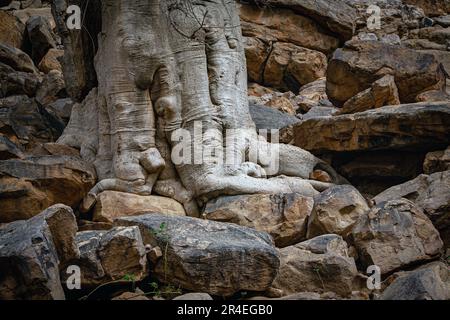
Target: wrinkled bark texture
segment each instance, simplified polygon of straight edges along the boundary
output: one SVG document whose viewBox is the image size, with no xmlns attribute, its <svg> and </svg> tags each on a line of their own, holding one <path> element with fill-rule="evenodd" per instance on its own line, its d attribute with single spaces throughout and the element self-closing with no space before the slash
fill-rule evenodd
<svg viewBox="0 0 450 320">
<path fill-rule="evenodd" d="M 202 203 L 210 198 L 225 194 L 280 193 L 298 192 L 309 197 L 328 187 L 326 183 L 308 180 L 313 169 L 326 170 L 336 180 L 340 179 L 332 169 L 308 152 L 294 146 L 271 144 L 259 138 L 249 112 L 247 96 L 247 72 L 239 18 L 235 2 L 230 0 L 196 1 L 154 0 L 102 0 L 102 30 L 98 37 L 98 51 L 94 60 L 98 81 L 98 92 L 92 91 L 86 100 L 75 108 L 69 125 L 59 142 L 80 148 L 82 156 L 95 164 L 100 181 L 84 202 L 87 210 L 95 200 L 95 195 L 104 190 L 113 190 L 145 195 L 155 193 L 174 198 L 183 203 L 189 214 L 196 214 L 196 199 Z M 181 128 L 191 133 L 193 153 L 196 145 L 212 148 L 224 145 L 226 130 L 239 129 L 239 133 L 232 136 L 232 143 L 227 139 L 224 153 L 233 157 L 233 164 L 210 163 L 173 165 L 171 155 L 183 141 L 173 139 L 172 134 Z M 274 163 L 252 162 L 249 156 L 249 147 L 258 146 L 258 152 L 279 151 L 279 165 L 277 172 L 269 172 Z M 213 130 L 216 134 L 198 137 L 193 130 L 201 122 L 203 132 Z M 65 54 L 72 54 L 68 49 Z"/>
</svg>

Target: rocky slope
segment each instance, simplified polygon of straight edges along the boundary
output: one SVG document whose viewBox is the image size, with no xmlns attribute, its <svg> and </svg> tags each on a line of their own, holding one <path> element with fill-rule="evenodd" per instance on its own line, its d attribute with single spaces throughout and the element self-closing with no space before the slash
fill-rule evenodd
<svg viewBox="0 0 450 320">
<path fill-rule="evenodd" d="M 288 0 L 238 1 L 246 51 L 252 117 L 258 129 L 281 129 L 281 142 L 298 146 L 315 154 L 335 168 L 350 183 L 331 187 L 319 194 L 309 197 L 294 193 L 222 196 L 203 204 L 195 202 L 185 188 L 167 188 L 162 181 L 151 196 L 143 196 L 111 191 L 101 192 L 95 205 L 83 200 L 97 181 L 96 169 L 87 162 L 92 148 L 89 131 L 65 132 L 65 141 L 58 140 L 70 120 L 72 110 L 88 114 L 96 106 L 87 94 L 96 84 L 94 67 L 69 61 L 64 52 L 75 50 L 52 13 L 49 0 L 0 1 L 0 299 L 220 299 L 450 299 L 450 153 L 450 1 L 387 0 Z M 88 25 L 92 38 L 81 37 L 78 57 L 93 55 L 98 25 Z M 380 28 L 371 31 L 366 21 L 372 17 L 366 10 L 371 3 L 380 7 Z M 81 271 L 81 290 L 68 290 L 73 265 Z M 375 290 L 367 286 L 373 264 L 379 268 L 381 283 Z M 316 170 L 312 179 L 330 182 L 327 172 Z M 81 150 L 67 146 L 77 144 L 81 138 L 84 144 Z M 93 4 L 89 14 L 99 9 Z"/>
</svg>

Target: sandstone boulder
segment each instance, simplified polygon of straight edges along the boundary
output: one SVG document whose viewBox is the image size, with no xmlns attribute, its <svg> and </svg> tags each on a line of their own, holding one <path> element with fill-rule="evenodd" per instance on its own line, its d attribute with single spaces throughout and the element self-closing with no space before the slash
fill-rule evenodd
<svg viewBox="0 0 450 320">
<path fill-rule="evenodd" d="M 56 70 L 52 70 L 47 74 L 45 75 L 42 82 L 38 88 L 36 95 L 36 99 L 40 104 L 45 105 L 55 102 L 59 99 L 67 97 L 65 81 L 63 75 L 60 71 Z"/>
<path fill-rule="evenodd" d="M 358 253 L 360 261 L 364 267 L 375 265 L 379 267 L 383 275 L 417 262 L 429 260 L 437 256 L 442 248 L 443 244 L 439 234 L 429 219 L 420 208 L 414 205 L 410 200 L 403 199 L 382 202 L 360 217 L 352 232 L 353 241 Z"/>
<path fill-rule="evenodd" d="M 40 63 L 43 57 L 47 54 L 48 50 L 52 48 L 56 48 L 55 36 L 52 31 L 47 19 L 41 16 L 33 16 L 26 22 L 26 27 L 28 38 L 31 44 L 32 52 L 32 58 L 36 65 Z"/>
<path fill-rule="evenodd" d="M 56 70 L 62 72 L 62 67 L 58 59 L 63 57 L 64 56 L 64 52 L 63 50 L 55 49 L 51 48 L 47 53 L 41 60 L 38 66 L 39 70 L 47 74 L 48 73 L 53 70 Z"/>
<path fill-rule="evenodd" d="M 72 210 L 65 206 L 57 205 L 26 221 L 17 221 L 0 227 L 0 300 L 64 300 L 65 296 L 60 279 L 60 264 L 78 257 L 79 253 L 74 241 L 77 226 Z"/>
<path fill-rule="evenodd" d="M 7 137 L 2 134 L 0 134 L 0 160 L 6 160 L 11 159 L 22 158 L 25 156 L 24 155 L 21 149 L 12 141 Z"/>
<path fill-rule="evenodd" d="M 23 160 L 15 159 L 0 161 L 0 204 L 2 209 L 0 212 L 0 222 L 9 222 L 23 219 L 27 219 L 39 213 L 44 209 L 54 204 L 62 203 L 75 208 L 96 182 L 95 170 L 77 157 L 59 156 L 44 156 L 42 157 L 28 158 Z"/>
<path fill-rule="evenodd" d="M 298 106 L 301 113 L 306 113 L 312 108 L 318 106 L 328 106 L 332 103 L 330 103 L 326 94 L 326 78 L 321 78 L 317 80 L 301 87 L 299 93 L 297 97 L 298 101 Z"/>
<path fill-rule="evenodd" d="M 448 14 L 450 11 L 450 2 L 447 0 L 434 0 L 432 1 L 428 0 L 403 0 L 403 3 L 417 6 L 423 9 L 426 15 L 433 17 Z"/>
<path fill-rule="evenodd" d="M 434 89 L 443 89 L 445 85 L 445 73 L 438 60 L 433 55 L 419 52 L 399 46 L 393 46 L 375 41 L 353 41 L 347 43 L 344 48 L 336 50 L 327 70 L 327 93 L 330 100 L 337 106 L 341 106 L 348 100 L 357 94 L 371 87 L 374 82 L 386 75 L 392 75 L 395 79 L 395 83 L 398 89 L 399 96 L 401 103 L 409 103 L 416 102 L 416 98 L 420 93 Z"/>
<path fill-rule="evenodd" d="M 34 96 L 39 86 L 42 79 L 39 75 L 32 73 L 24 72 L 15 70 L 11 67 L 5 64 L 0 63 L 0 98 L 2 98 L 14 95 L 26 95 L 30 97 Z"/>
<path fill-rule="evenodd" d="M 253 120 L 256 126 L 257 130 L 261 130 L 280 129 L 299 122 L 302 121 L 298 118 L 280 111 L 273 108 L 261 105 L 250 104 L 250 113 Z"/>
<path fill-rule="evenodd" d="M 0 43 L 0 63 L 2 63 L 9 66 L 15 70 L 25 72 L 37 74 L 39 73 L 32 60 L 26 53 L 17 48 L 8 45 L 4 43 Z"/>
<path fill-rule="evenodd" d="M 141 216 L 116 219 L 116 225 L 138 225 L 141 230 L 145 244 L 159 246 L 163 251 L 163 256 L 156 264 L 153 273 L 160 281 L 172 284 L 188 290 L 207 293 L 222 296 L 229 296 L 241 290 L 256 291 L 264 291 L 270 286 L 277 272 L 279 265 L 279 257 L 271 239 L 268 234 L 232 224 L 209 221 L 193 218 L 151 214 Z"/>
<path fill-rule="evenodd" d="M 450 141 L 450 105 L 446 102 L 433 103 L 421 103 L 396 106 L 389 106 L 354 114 L 320 118 L 315 118 L 295 124 L 295 145 L 312 152 L 327 152 L 360 151 L 387 149 L 429 150 L 433 148 L 446 147 Z"/>
<path fill-rule="evenodd" d="M 313 207 L 314 202 L 312 198 L 304 197 L 298 194 L 274 194 L 272 195 L 260 194 L 254 195 L 224 196 L 210 201 L 205 205 L 204 214 L 207 219 L 222 222 L 229 222 L 267 232 L 272 236 L 277 247 L 283 247 L 295 244 L 304 239 L 306 235 L 306 223 Z"/>
<path fill-rule="evenodd" d="M 281 258 L 281 264 L 279 272 L 272 285 L 273 289 L 281 290 L 283 296 L 290 295 L 304 291 L 320 293 L 331 291 L 344 297 L 350 296 L 357 282 L 358 274 L 354 259 L 348 256 L 348 249 L 347 245 L 340 236 L 334 235 L 324 235 L 280 250 Z"/>
<path fill-rule="evenodd" d="M 369 210 L 366 200 L 362 196 L 355 188 L 349 185 L 342 185 L 340 186 L 334 186 L 314 197 L 314 207 L 308 221 L 307 237 L 308 239 L 325 234 L 337 234 L 345 238 L 349 236 L 353 227 L 358 220 L 360 216 Z"/>
<path fill-rule="evenodd" d="M 386 289 L 385 289 L 380 298 L 382 300 L 450 300 L 450 272 L 447 264 L 435 262 L 421 267 L 413 271 L 407 272 L 400 272 L 397 279 Z"/>
<path fill-rule="evenodd" d="M 139 229 L 140 228 L 131 226 L 129 227 L 119 227 L 106 231 L 86 231 L 77 233 L 76 238 L 76 243 L 80 252 L 80 258 L 71 263 L 81 266 L 81 288 L 91 288 L 111 281 L 128 280 L 124 277 L 129 277 L 136 281 L 140 281 L 148 276 L 146 252 Z"/>
<path fill-rule="evenodd" d="M 116 218 L 130 216 L 136 216 L 149 213 L 158 213 L 172 215 L 185 216 L 186 214 L 182 204 L 170 198 L 152 195 L 150 196 L 141 196 L 133 194 L 111 191 L 104 191 L 98 195 L 93 215 L 93 220 L 96 222 L 101 222 L 112 223 Z"/>
</svg>

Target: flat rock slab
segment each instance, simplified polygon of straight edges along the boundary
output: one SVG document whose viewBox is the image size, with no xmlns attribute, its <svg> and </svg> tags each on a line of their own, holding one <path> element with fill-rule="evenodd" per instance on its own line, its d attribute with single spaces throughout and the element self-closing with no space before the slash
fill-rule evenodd
<svg viewBox="0 0 450 320">
<path fill-rule="evenodd" d="M 156 264 L 153 274 L 160 280 L 188 290 L 207 293 L 222 296 L 229 296 L 241 290 L 250 291 L 264 291 L 269 287 L 277 273 L 280 261 L 272 240 L 268 234 L 232 224 L 216 222 L 186 217 L 181 217 L 151 214 L 141 216 L 116 219 L 116 225 L 128 226 L 139 225 L 145 244 L 159 246 L 163 252 L 163 256 Z"/>
<path fill-rule="evenodd" d="M 393 149 L 420 149 L 429 150 L 437 146 L 447 146 L 450 142 L 450 104 L 445 102 L 421 103 L 396 106 L 389 106 L 354 114 L 312 119 L 296 124 L 294 128 L 295 136 L 295 145 L 312 152 L 339 152 Z"/>
</svg>

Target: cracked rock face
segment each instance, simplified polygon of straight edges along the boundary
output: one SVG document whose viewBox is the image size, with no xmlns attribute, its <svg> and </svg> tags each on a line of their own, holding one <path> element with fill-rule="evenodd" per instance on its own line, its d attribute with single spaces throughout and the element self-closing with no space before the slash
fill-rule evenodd
<svg viewBox="0 0 450 320">
<path fill-rule="evenodd" d="M 127 226 L 139 226 L 143 237 L 144 243 L 160 247 L 163 253 L 161 258 L 154 266 L 153 274 L 161 281 L 196 292 L 205 292 L 213 295 L 224 296 L 230 296 L 239 291 L 264 291 L 269 287 L 277 273 L 279 262 L 278 254 L 269 235 L 265 233 L 232 224 L 216 222 L 186 217 L 167 216 L 155 214 L 142 215 L 144 216 L 123 218 L 116 220 L 116 225 Z"/>
</svg>

